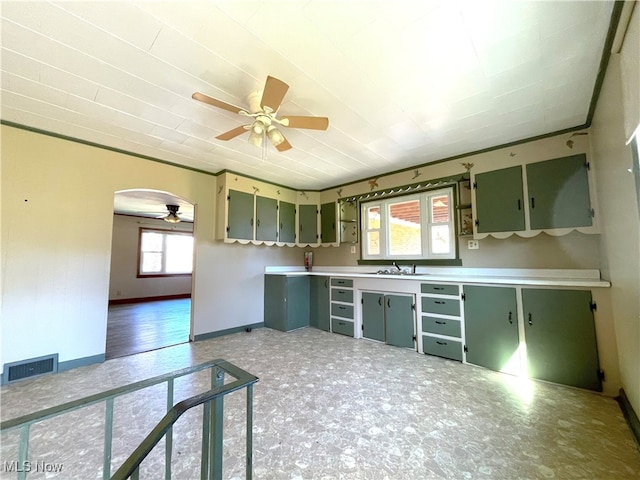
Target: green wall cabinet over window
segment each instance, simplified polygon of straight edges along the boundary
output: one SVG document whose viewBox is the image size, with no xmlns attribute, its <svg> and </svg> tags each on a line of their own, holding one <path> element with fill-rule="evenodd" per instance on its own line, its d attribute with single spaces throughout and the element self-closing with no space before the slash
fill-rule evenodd
<svg viewBox="0 0 640 480">
<path fill-rule="evenodd" d="M 589 191 L 588 174 L 588 168 L 585 154 L 580 154 L 572 156 L 529 164 L 526 167 L 531 229 L 544 229 L 591 226 L 593 223 Z"/>
<path fill-rule="evenodd" d="M 591 292 L 580 290 L 523 289 L 522 293 L 528 372 L 530 377 L 562 384 L 598 391 L 602 391 L 593 314 Z"/>
<path fill-rule="evenodd" d="M 299 243 L 308 244 L 318 243 L 318 233 L 317 216 L 318 212 L 317 205 L 302 204 L 298 206 L 299 212 L 299 231 L 298 235 Z"/>
<path fill-rule="evenodd" d="M 408 295 L 385 294 L 374 292 L 362 292 L 362 307 L 363 337 L 385 342 L 390 345 L 411 348 L 415 348 L 415 329 L 413 297 Z"/>
<path fill-rule="evenodd" d="M 525 221 L 522 170 L 522 166 L 516 166 L 475 175 L 476 205 L 476 224 L 478 233 L 520 231 L 525 229 Z"/>
<path fill-rule="evenodd" d="M 276 241 L 278 234 L 277 220 L 278 212 L 277 200 L 260 196 L 256 196 L 256 240 L 265 241 Z"/>
<path fill-rule="evenodd" d="M 336 226 L 336 211 L 337 207 L 335 201 L 330 203 L 321 204 L 320 216 L 321 214 L 321 243 L 333 243 L 337 241 Z"/>
<path fill-rule="evenodd" d="M 308 326 L 310 317 L 309 277 L 303 276 L 269 275 L 264 276 L 264 326 L 285 332 Z"/>
<path fill-rule="evenodd" d="M 281 201 L 279 203 L 279 214 L 280 218 L 279 229 L 279 241 L 285 243 L 295 243 L 295 204 L 287 202 Z"/>
<path fill-rule="evenodd" d="M 252 240 L 253 236 L 254 195 L 247 193 L 233 190 L 229 190 L 228 203 L 228 219 L 227 234 L 228 238 Z"/>
<path fill-rule="evenodd" d="M 498 371 L 502 371 L 517 353 L 519 345 L 516 294 L 515 288 L 501 287 L 475 286 L 464 285 L 464 292 L 465 336 L 467 349 L 466 362 Z"/>
<path fill-rule="evenodd" d="M 321 276 L 310 276 L 310 325 L 325 331 L 330 331 L 330 294 L 329 277 Z"/>
</svg>

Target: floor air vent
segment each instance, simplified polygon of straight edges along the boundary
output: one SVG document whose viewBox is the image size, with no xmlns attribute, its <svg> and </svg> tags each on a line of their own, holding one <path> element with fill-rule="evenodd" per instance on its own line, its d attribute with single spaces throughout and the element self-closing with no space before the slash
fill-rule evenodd
<svg viewBox="0 0 640 480">
<path fill-rule="evenodd" d="M 50 373 L 57 372 L 58 368 L 58 354 L 55 354 L 6 364 L 5 365 L 4 369 L 5 375 L 3 375 L 5 380 L 4 383 L 8 383 L 19 380 L 45 374 Z"/>
</svg>

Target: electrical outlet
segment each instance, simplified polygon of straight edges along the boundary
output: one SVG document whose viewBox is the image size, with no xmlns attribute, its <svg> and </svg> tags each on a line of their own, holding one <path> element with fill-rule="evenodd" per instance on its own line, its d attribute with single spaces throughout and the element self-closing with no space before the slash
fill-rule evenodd
<svg viewBox="0 0 640 480">
<path fill-rule="evenodd" d="M 354 246 L 352 245 L 350 249 L 351 254 L 355 254 L 356 252 L 356 246 Z"/>
<path fill-rule="evenodd" d="M 477 240 L 468 240 L 468 249 L 479 249 L 479 241 Z"/>
</svg>

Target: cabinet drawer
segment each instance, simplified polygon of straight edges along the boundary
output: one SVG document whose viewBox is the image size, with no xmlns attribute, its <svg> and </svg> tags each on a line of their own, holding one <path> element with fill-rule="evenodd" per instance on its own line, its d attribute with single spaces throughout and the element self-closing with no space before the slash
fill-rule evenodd
<svg viewBox="0 0 640 480">
<path fill-rule="evenodd" d="M 339 317 L 353 319 L 354 317 L 354 307 L 350 305 L 344 305 L 340 304 L 332 303 L 331 308 L 331 314 Z"/>
<path fill-rule="evenodd" d="M 459 285 L 443 284 L 421 284 L 421 292 L 424 293 L 440 294 L 447 295 L 459 295 Z"/>
<path fill-rule="evenodd" d="M 461 342 L 429 336 L 423 336 L 423 349 L 424 353 L 443 357 L 459 361 L 462 361 L 462 346 Z"/>
<path fill-rule="evenodd" d="M 460 316 L 460 301 L 457 299 L 449 299 L 426 297 L 421 297 L 422 311 L 424 313 L 434 313 L 455 316 Z"/>
<path fill-rule="evenodd" d="M 354 333 L 354 323 L 350 321 L 335 319 L 337 318 L 332 318 L 332 329 L 333 333 L 336 333 L 346 335 L 353 337 Z"/>
<path fill-rule="evenodd" d="M 422 332 L 433 333 L 461 338 L 461 322 L 458 320 L 447 319 L 424 316 L 422 318 Z"/>
<path fill-rule="evenodd" d="M 351 279 L 339 278 L 331 278 L 331 284 L 332 286 L 343 287 L 353 287 L 353 280 Z"/>
<path fill-rule="evenodd" d="M 353 303 L 353 290 L 347 289 L 340 289 L 332 288 L 332 300 L 337 301 L 349 303 Z"/>
</svg>

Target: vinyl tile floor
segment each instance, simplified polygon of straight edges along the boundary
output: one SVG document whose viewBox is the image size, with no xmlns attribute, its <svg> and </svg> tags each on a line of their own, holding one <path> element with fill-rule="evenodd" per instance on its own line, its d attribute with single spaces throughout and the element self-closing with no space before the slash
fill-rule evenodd
<svg viewBox="0 0 640 480">
<path fill-rule="evenodd" d="M 615 400 L 599 394 L 536 381 L 530 381 L 408 350 L 307 328 L 287 333 L 264 328 L 199 342 L 183 344 L 4 386 L 0 389 L 1 419 L 5 420 L 105 390 L 220 357 L 261 378 L 254 388 L 253 478 L 262 479 L 640 479 L 640 452 Z M 89 479 L 102 477 L 104 406 L 99 405 L 31 427 L 30 460 L 36 465 L 62 465 L 62 472 L 32 472 L 27 478 Z M 166 401 L 165 387 L 156 387 L 116 400 L 112 465 L 114 471 L 163 415 Z M 242 390 L 225 398 L 223 479 L 244 479 L 245 449 L 245 395 Z M 199 478 L 202 407 L 186 413 L 174 427 L 173 479 L 183 480 Z M 16 458 L 17 433 L 12 430 L 1 435 L 0 478 L 17 478 L 7 468 Z M 176 401 L 206 390 L 206 376 L 198 375 L 176 382 Z M 159 446 L 143 464 L 141 478 L 163 479 L 164 448 Z"/>
</svg>

